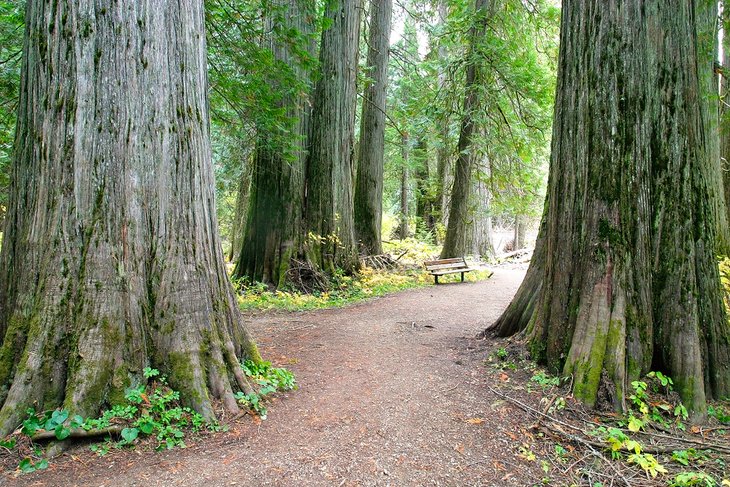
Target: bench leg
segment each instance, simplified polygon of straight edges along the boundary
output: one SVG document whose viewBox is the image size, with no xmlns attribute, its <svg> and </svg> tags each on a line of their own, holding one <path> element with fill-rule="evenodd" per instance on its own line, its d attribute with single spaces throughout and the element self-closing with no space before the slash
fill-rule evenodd
<svg viewBox="0 0 730 487">
<path fill-rule="evenodd" d="M 434 275 L 435 283 L 435 285 L 438 285 L 438 275 Z"/>
<path fill-rule="evenodd" d="M 461 272 L 461 281 L 463 284 L 464 280 L 464 272 Z"/>
</svg>

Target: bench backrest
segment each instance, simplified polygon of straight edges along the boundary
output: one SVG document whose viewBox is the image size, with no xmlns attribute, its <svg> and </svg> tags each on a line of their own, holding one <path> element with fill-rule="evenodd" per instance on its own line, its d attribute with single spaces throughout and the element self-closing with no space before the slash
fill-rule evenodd
<svg viewBox="0 0 730 487">
<path fill-rule="evenodd" d="M 453 269 L 464 268 L 468 267 L 464 257 L 454 258 L 435 260 L 423 262 L 425 267 L 428 271 L 438 270 Z"/>
</svg>

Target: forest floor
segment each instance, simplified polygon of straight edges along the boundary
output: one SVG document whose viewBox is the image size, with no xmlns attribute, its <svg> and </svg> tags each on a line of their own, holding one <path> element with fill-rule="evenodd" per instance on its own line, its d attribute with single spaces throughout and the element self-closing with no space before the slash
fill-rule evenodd
<svg viewBox="0 0 730 487">
<path fill-rule="evenodd" d="M 175 485 L 246 486 L 272 485 L 283 486 L 406 486 L 449 485 L 455 486 L 562 485 L 573 483 L 564 475 L 571 465 L 554 465 L 545 460 L 557 447 L 534 429 L 535 419 L 501 394 L 505 394 L 541 410 L 542 388 L 530 388 L 532 373 L 521 367 L 494 367 L 494 357 L 512 348 L 506 341 L 476 338 L 478 334 L 494 321 L 506 307 L 524 276 L 524 269 L 500 267 L 491 279 L 474 283 L 451 283 L 406 291 L 342 308 L 307 312 L 257 312 L 248 317 L 264 356 L 278 366 L 285 366 L 295 373 L 300 389 L 277 396 L 270 406 L 265 422 L 247 415 L 230 423 L 230 431 L 187 442 L 188 448 L 155 453 L 138 446 L 135 450 L 113 450 L 102 459 L 82 446 L 53 460 L 46 471 L 15 477 L 9 473 L 0 479 L 8 485 L 161 486 Z"/>
</svg>

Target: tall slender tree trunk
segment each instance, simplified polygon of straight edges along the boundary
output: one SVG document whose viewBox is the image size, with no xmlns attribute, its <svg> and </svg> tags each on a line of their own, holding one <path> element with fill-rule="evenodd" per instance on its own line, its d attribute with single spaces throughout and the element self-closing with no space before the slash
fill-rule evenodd
<svg viewBox="0 0 730 487">
<path fill-rule="evenodd" d="M 370 255 L 382 254 L 381 234 L 382 214 L 384 146 L 387 82 L 392 0 L 381 0 L 371 3 L 369 42 L 367 63 L 369 80 L 366 85 L 362 108 L 358 165 L 358 169 L 354 199 L 354 220 L 356 237 L 360 245 L 361 252 Z"/>
<path fill-rule="evenodd" d="M 472 172 L 475 161 L 473 142 L 475 127 L 474 117 L 479 106 L 479 85 L 482 80 L 480 62 L 477 58 L 475 46 L 485 36 L 487 25 L 487 19 L 490 0 L 475 0 L 475 23 L 471 31 L 471 40 L 470 53 L 466 71 L 465 94 L 461 127 L 458 145 L 458 158 L 456 164 L 453 188 L 451 193 L 448 223 L 441 257 L 446 258 L 464 255 L 467 251 L 469 215 L 469 204 Z"/>
<path fill-rule="evenodd" d="M 401 134 L 401 150 L 402 162 L 400 184 L 400 205 L 398 235 L 399 239 L 406 239 L 409 235 L 408 223 L 409 219 L 409 193 L 408 189 L 409 181 L 409 172 L 410 142 L 408 134 Z"/>
<path fill-rule="evenodd" d="M 432 189 L 427 146 L 425 138 L 421 136 L 417 140 L 413 151 L 412 158 L 415 164 L 416 168 L 414 176 L 415 180 L 416 218 L 423 231 L 433 234 L 435 229 L 434 206 L 435 202 L 434 194 Z"/>
<path fill-rule="evenodd" d="M 717 253 L 724 255 L 730 255 L 730 229 L 724 187 L 722 166 L 718 101 L 719 95 L 718 76 L 715 71 L 715 64 L 718 59 L 719 44 L 718 33 L 719 28 L 718 15 L 718 0 L 697 0 L 695 9 L 698 26 L 697 37 L 698 69 L 700 81 L 701 105 L 703 112 L 703 123 L 707 136 L 706 152 L 707 150 L 708 176 L 710 180 L 710 195 L 712 203 L 713 219 L 716 223 L 717 245 Z"/>
<path fill-rule="evenodd" d="M 727 71 L 730 67 L 730 33 L 727 29 L 723 29 L 723 56 L 722 63 L 723 69 L 720 81 L 720 117 L 719 122 L 721 171 L 723 182 L 723 189 L 726 205 L 726 220 L 730 222 L 730 114 L 730 72 Z M 730 12 L 730 3 L 725 1 L 723 4 L 723 15 L 726 19 Z"/>
<path fill-rule="evenodd" d="M 711 195 L 714 181 L 708 153 L 701 98 L 701 77 L 698 71 L 695 2 L 658 0 L 642 2 L 564 1 L 563 6 L 558 81 L 546 220 L 537 248 L 546 247 L 545 262 L 533 261 L 533 266 L 544 265 L 542 284 L 534 283 L 529 291 L 541 286 L 531 329 L 530 352 L 558 372 L 573 375 L 575 397 L 594 405 L 600 382 L 613 390 L 614 406 L 621 409 L 630 383 L 651 368 L 670 373 L 687 407 L 702 416 L 706 398 L 730 394 L 730 330 L 724 315 L 715 255 L 717 225 Z M 519 291 L 518 297 L 529 307 L 531 293 Z M 511 309 L 511 316 L 522 316 L 519 309 Z"/>
<path fill-rule="evenodd" d="M 237 187 L 233 221 L 230 238 L 231 242 L 231 246 L 228 255 L 228 261 L 233 263 L 239 254 L 242 244 L 246 225 L 248 208 L 250 196 L 250 192 L 252 172 L 252 162 L 248 160 L 250 154 L 246 154 L 241 161 L 242 168 Z"/>
<path fill-rule="evenodd" d="M 279 125 L 259 125 L 253 164 L 250 200 L 242 246 L 238 247 L 240 253 L 233 275 L 238 278 L 246 277 L 252 281 L 264 282 L 275 287 L 284 285 L 291 259 L 299 250 L 302 220 L 302 207 L 304 199 L 304 179 L 306 152 L 305 147 L 310 123 L 309 96 L 302 90 L 292 92 L 291 87 L 285 86 L 281 90 L 286 92 L 279 103 L 286 112 L 288 123 L 283 127 Z M 277 27 L 282 30 L 293 29 L 306 36 L 311 35 L 313 28 L 311 20 L 315 10 L 314 2 L 310 0 L 275 0 L 275 7 L 285 7 L 287 14 L 268 20 L 273 30 L 275 22 L 283 22 Z M 269 43 L 275 59 L 289 67 L 300 82 L 307 83 L 309 79 L 309 72 L 302 66 L 296 50 L 302 47 L 271 39 Z M 314 56 L 314 43 L 306 41 L 308 55 Z M 271 80 L 275 86 L 278 80 Z"/>
<path fill-rule="evenodd" d="M 162 0 L 158 3 L 78 0 L 74 2 L 31 1 L 27 5 L 24 62 L 9 215 L 0 262 L 0 330 L 5 338 L 0 352 L 0 437 L 17 427 L 27 408 L 46 409 L 62 407 L 84 416 L 96 415 L 101 407 L 122 400 L 125 388 L 142 380 L 144 366 L 160 368 L 185 401 L 210 418 L 214 416 L 211 399 L 221 398 L 228 410 L 237 411 L 234 389 L 252 391 L 240 369 L 240 358 L 261 359 L 244 326 L 225 269 L 217 229 L 209 138 L 204 13 L 202 0 Z"/>
<path fill-rule="evenodd" d="M 438 198 L 434 210 L 441 224 L 446 225 L 448 221 L 449 209 L 449 196 L 451 185 L 451 174 L 450 165 L 451 153 L 449 149 L 449 118 L 447 114 L 443 114 L 439 121 L 439 144 L 436 151 L 437 165 L 437 180 L 436 178 L 437 189 L 436 193 Z M 448 15 L 448 6 L 446 0 L 439 0 L 438 7 L 439 23 L 443 25 L 446 23 Z M 438 48 L 438 58 L 442 60 L 446 59 L 448 55 L 447 49 L 445 43 L 441 42 Z M 438 80 L 439 89 L 443 88 L 447 81 L 446 69 L 439 71 Z"/>
<path fill-rule="evenodd" d="M 336 267 L 348 272 L 355 270 L 359 265 L 354 233 L 352 184 L 357 58 L 362 0 L 339 0 L 327 3 L 325 17 L 331 21 L 331 25 L 323 31 L 320 52 L 320 76 L 315 89 L 310 146 L 306 169 L 305 215 L 306 223 L 306 252 L 310 261 L 324 271 L 334 274 Z"/>
</svg>

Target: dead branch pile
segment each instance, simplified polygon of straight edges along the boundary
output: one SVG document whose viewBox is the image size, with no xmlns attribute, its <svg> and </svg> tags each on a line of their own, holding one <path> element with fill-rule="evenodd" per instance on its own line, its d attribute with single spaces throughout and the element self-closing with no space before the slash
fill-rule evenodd
<svg viewBox="0 0 730 487">
<path fill-rule="evenodd" d="M 667 473 L 653 477 L 626 459 L 631 452 L 622 452 L 623 460 L 612 459 L 612 453 L 608 443 L 595 433 L 602 426 L 616 428 L 616 416 L 583 409 L 580 405 L 567 403 L 559 415 L 552 406 L 557 396 L 547 401 L 545 407 L 539 410 L 494 388 L 488 386 L 491 392 L 528 413 L 535 420 L 529 428 L 559 445 L 568 445 L 572 456 L 570 461 L 558 463 L 553 456 L 549 459 L 564 475 L 578 485 L 652 486 L 664 485 L 677 474 L 689 470 L 697 471 L 697 467 L 685 467 L 672 460 L 672 453 L 679 451 L 690 451 L 706 453 L 708 461 L 701 463 L 701 471 L 721 481 L 727 475 L 725 469 L 730 463 L 730 436 L 721 428 L 691 426 L 686 432 L 665 428 L 653 423 L 647 425 L 645 430 L 634 432 L 620 428 L 618 429 L 640 442 L 642 454 L 650 454 L 657 457 Z"/>
<path fill-rule="evenodd" d="M 292 258 L 286 274 L 286 280 L 289 284 L 291 288 L 305 294 L 311 294 L 315 292 L 322 292 L 330 289 L 330 282 L 326 274 L 317 269 L 307 260 L 301 260 Z"/>
<path fill-rule="evenodd" d="M 363 266 L 372 268 L 378 270 L 385 270 L 402 269 L 404 266 L 399 261 L 402 257 L 408 253 L 407 249 L 395 258 L 391 254 L 369 255 L 360 255 L 360 262 Z"/>
</svg>

